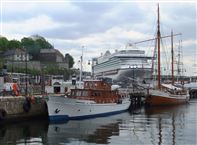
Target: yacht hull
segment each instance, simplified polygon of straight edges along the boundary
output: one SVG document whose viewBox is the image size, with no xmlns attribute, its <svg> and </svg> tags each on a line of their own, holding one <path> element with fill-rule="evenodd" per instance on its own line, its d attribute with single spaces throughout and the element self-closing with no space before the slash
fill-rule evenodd
<svg viewBox="0 0 197 145">
<path fill-rule="evenodd" d="M 105 103 L 101 104 L 97 103 L 94 103 L 90 101 L 86 100 L 81 101 L 81 100 L 74 99 L 63 97 L 49 97 L 49 99 L 47 102 L 49 118 L 50 121 L 56 121 L 69 120 L 82 119 L 96 117 L 110 115 L 119 113 L 124 111 L 128 109 L 130 105 L 130 101 L 128 98 L 123 100 L 122 103 L 116 104 L 118 103 Z"/>
</svg>

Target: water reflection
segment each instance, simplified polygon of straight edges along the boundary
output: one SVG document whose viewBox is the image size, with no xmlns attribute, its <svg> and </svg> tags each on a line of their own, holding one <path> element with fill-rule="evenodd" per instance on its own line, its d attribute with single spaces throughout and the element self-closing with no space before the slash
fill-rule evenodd
<svg viewBox="0 0 197 145">
<path fill-rule="evenodd" d="M 177 144 L 177 145 L 181 144 L 185 144 L 184 141 L 184 139 L 186 139 L 184 135 L 185 130 L 188 130 L 186 124 L 190 122 L 187 122 L 185 116 L 186 114 L 187 116 L 187 110 L 188 112 L 189 105 L 179 105 L 181 106 L 177 106 L 169 107 L 171 106 L 165 107 L 157 107 L 145 108 L 144 113 L 147 120 L 147 124 L 149 124 L 148 128 L 147 129 L 151 131 L 151 137 L 152 145 L 154 141 L 155 142 L 159 145 L 165 144 L 169 144 L 173 145 Z M 194 144 L 196 143 L 194 142 L 193 142 Z"/>
<path fill-rule="evenodd" d="M 48 123 L 47 125 L 46 121 L 38 120 L 40 121 L 32 121 L 20 122 L 9 124 L 0 124 L 0 143 L 1 145 L 8 144 L 14 145 L 15 144 L 32 144 L 30 143 L 44 144 L 46 143 L 46 139 L 48 128 Z"/>
<path fill-rule="evenodd" d="M 147 118 L 159 118 L 157 119 L 158 129 L 158 145 L 160 145 L 163 143 L 169 143 L 173 145 L 175 145 L 176 141 L 176 125 L 178 129 L 179 128 L 184 128 L 181 126 L 185 124 L 180 121 L 184 119 L 182 115 L 181 114 L 181 109 L 186 106 L 175 106 L 171 107 L 167 106 L 169 107 L 157 107 L 147 108 L 145 109 L 145 113 L 147 116 Z M 176 122 L 175 122 L 176 118 L 180 120 L 177 122 L 177 125 Z M 153 138 L 155 136 L 152 136 L 152 140 L 157 140 Z M 169 132 L 169 137 L 168 135 Z M 171 138 L 170 136 L 171 133 Z M 171 139 L 172 141 L 169 140 Z M 167 128 L 169 129 L 166 129 Z"/>
<path fill-rule="evenodd" d="M 121 145 L 119 144 L 128 145 L 144 144 L 153 145 L 182 145 L 184 144 L 193 145 L 197 144 L 197 138 L 196 140 L 197 132 L 197 120 L 196 116 L 197 112 L 197 101 L 188 105 L 184 105 L 173 107 L 168 107 L 144 108 L 137 110 L 133 113 L 126 112 L 121 114 L 105 117 L 83 120 L 74 121 L 70 121 L 63 123 L 52 124 L 42 120 L 36 121 L 28 121 L 19 123 L 9 124 L 4 124 L 0 125 L 0 144 L 45 144 L 49 145 L 60 144 L 104 144 Z"/>
<path fill-rule="evenodd" d="M 109 117 L 104 117 L 91 119 L 72 121 L 70 121 L 66 123 L 60 124 L 51 124 L 49 125 L 48 134 L 48 143 L 53 144 L 63 143 L 76 142 L 82 142 L 100 144 L 109 144 L 111 136 L 119 136 L 119 123 L 120 125 L 123 121 L 125 117 L 126 118 L 130 115 L 128 114 L 130 113 L 126 112 L 118 115 L 114 115 Z"/>
</svg>

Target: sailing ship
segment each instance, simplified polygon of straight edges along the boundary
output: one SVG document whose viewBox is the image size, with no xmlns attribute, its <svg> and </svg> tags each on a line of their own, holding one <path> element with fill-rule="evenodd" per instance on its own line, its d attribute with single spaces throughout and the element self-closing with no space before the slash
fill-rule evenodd
<svg viewBox="0 0 197 145">
<path fill-rule="evenodd" d="M 70 95 L 62 97 L 57 97 L 49 96 L 47 101 L 49 120 L 52 121 L 61 121 L 73 119 L 80 119 L 103 116 L 119 113 L 124 111 L 128 109 L 131 103 L 128 95 L 126 94 L 121 94 L 116 90 L 112 90 L 110 84 L 102 80 L 85 80 L 84 83 L 84 88 L 82 89 L 77 88 L 73 89 L 71 89 L 71 91 Z"/>
<path fill-rule="evenodd" d="M 158 12 L 157 31 L 157 40 L 156 38 L 157 44 L 157 53 L 158 51 L 157 58 L 158 63 L 157 70 L 158 74 L 157 75 L 157 85 L 155 89 L 152 89 L 148 90 L 148 94 L 145 101 L 147 105 L 175 105 L 182 104 L 188 102 L 189 98 L 189 95 L 187 90 L 182 87 L 179 87 L 175 86 L 174 81 L 174 76 L 173 55 L 173 33 L 171 34 L 172 50 L 171 48 L 172 58 L 171 62 L 172 61 L 171 65 L 172 69 L 171 68 L 172 74 L 172 80 L 171 84 L 162 84 L 161 81 L 161 72 L 160 49 L 160 38 L 161 40 L 160 28 L 159 9 L 159 4 L 158 7 Z"/>
</svg>

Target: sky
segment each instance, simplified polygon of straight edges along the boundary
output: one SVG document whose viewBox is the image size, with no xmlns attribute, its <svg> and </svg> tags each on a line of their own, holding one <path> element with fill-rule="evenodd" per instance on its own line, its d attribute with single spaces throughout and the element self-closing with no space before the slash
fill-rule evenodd
<svg viewBox="0 0 197 145">
<path fill-rule="evenodd" d="M 76 69 L 80 67 L 79 60 L 83 52 L 83 68 L 86 70 L 91 70 L 91 66 L 87 62 L 94 57 L 98 57 L 107 51 L 114 52 L 117 50 L 125 49 L 127 43 L 133 43 L 144 40 L 154 38 L 156 33 L 157 19 L 157 5 L 159 2 L 160 8 L 161 36 L 170 35 L 171 31 L 175 34 L 182 33 L 174 38 L 174 46 L 176 50 L 181 45 L 185 75 L 192 75 L 197 76 L 197 26 L 196 22 L 197 18 L 197 4 L 195 0 L 179 0 L 175 1 L 171 0 L 157 0 L 153 1 L 145 0 L 140 0 L 136 1 L 132 0 L 83 0 L 15 0 L 0 0 L 0 11 L 1 15 L 0 22 L 0 35 L 6 37 L 10 40 L 13 39 L 20 40 L 24 37 L 28 37 L 32 35 L 41 35 L 63 54 L 68 53 L 74 57 Z M 147 55 L 153 55 L 153 42 L 148 42 L 136 45 L 137 48 L 145 50 Z M 170 38 L 168 38 L 162 42 L 165 51 L 170 52 Z M 169 60 L 167 56 L 164 59 Z"/>
</svg>

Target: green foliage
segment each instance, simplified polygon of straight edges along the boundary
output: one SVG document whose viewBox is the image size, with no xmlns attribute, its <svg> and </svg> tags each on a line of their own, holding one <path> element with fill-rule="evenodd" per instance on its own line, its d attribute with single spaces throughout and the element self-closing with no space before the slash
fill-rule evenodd
<svg viewBox="0 0 197 145">
<path fill-rule="evenodd" d="M 36 35 L 29 37 L 25 37 L 20 40 L 22 41 L 14 40 L 10 40 L 10 41 L 5 37 L 0 37 L 0 51 L 6 51 L 9 49 L 22 48 L 24 47 L 28 52 L 32 57 L 33 55 L 33 60 L 38 60 L 39 58 L 40 50 L 43 49 L 54 49 L 54 48 L 44 37 L 37 35 Z M 45 64 L 45 68 L 42 70 L 42 74 L 44 72 L 47 76 L 47 74 L 52 75 L 64 75 L 64 79 L 69 79 L 69 77 L 73 74 L 72 70 L 68 69 L 60 69 L 56 63 L 53 63 L 49 62 L 51 63 Z M 69 54 L 65 54 L 65 60 L 68 64 L 70 69 L 71 68 L 72 68 L 74 64 L 74 61 L 73 57 Z M 25 73 L 25 68 L 21 68 L 16 66 L 8 66 L 8 72 L 12 72 L 10 71 L 14 70 L 14 72 L 23 73 Z M 27 71 L 27 73 L 35 75 L 37 75 L 41 74 L 41 71 L 28 68 Z M 3 59 L 4 58 L 0 58 L 0 68 L 2 68 L 4 63 L 5 63 Z"/>
<path fill-rule="evenodd" d="M 18 73 L 26 73 L 26 69 L 25 68 L 21 68 L 14 66 L 13 67 L 13 68 L 12 67 L 12 65 L 9 65 L 7 69 L 8 69 L 8 72 L 12 72 L 12 69 L 15 71 L 13 72 Z M 27 68 L 27 74 L 36 75 L 40 75 L 41 73 L 39 70 Z"/>
<path fill-rule="evenodd" d="M 4 63 L 4 59 L 0 57 L 0 71 L 3 67 Z"/>
<path fill-rule="evenodd" d="M 8 49 L 12 49 L 21 48 L 21 42 L 17 40 L 10 40 L 7 46 Z"/>
<path fill-rule="evenodd" d="M 57 64 L 55 63 L 47 63 L 43 64 L 44 68 L 43 66 L 42 73 L 44 73 L 46 75 L 62 75 L 64 76 L 64 80 L 69 80 L 73 73 L 74 73 L 73 70 L 67 69 L 65 69 L 59 68 Z"/>
<path fill-rule="evenodd" d="M 72 68 L 74 64 L 74 60 L 72 56 L 71 55 L 67 53 L 66 55 L 65 53 L 65 60 L 67 64 L 68 62 L 69 68 Z"/>
<path fill-rule="evenodd" d="M 33 56 L 33 60 L 37 60 L 39 57 L 39 55 L 37 54 L 39 54 L 41 49 L 53 49 L 53 47 L 49 42 L 45 40 L 46 39 L 38 35 L 34 36 L 31 36 L 34 38 L 28 37 L 29 38 L 25 37 L 22 39 L 21 40 L 22 47 L 23 45 L 27 50 L 29 54 Z"/>
<path fill-rule="evenodd" d="M 47 41 L 42 37 L 40 37 L 34 41 L 38 44 L 36 45 L 39 45 L 41 49 L 53 49 L 53 46 Z"/>
<path fill-rule="evenodd" d="M 10 42 L 7 38 L 3 37 L 0 37 L 0 51 L 7 51 L 8 49 L 12 49 L 21 48 L 21 46 L 22 46 L 20 41 L 16 40 L 10 40 Z"/>
<path fill-rule="evenodd" d="M 31 56 L 32 55 L 34 59 L 37 59 L 39 52 L 40 54 L 40 49 L 53 49 L 53 47 L 44 37 L 37 35 L 30 37 L 25 37 L 20 40 L 22 41 L 14 40 L 10 40 L 10 41 L 5 37 L 0 37 L 0 51 L 5 51 L 9 49 L 22 48 L 22 47 L 26 48 L 28 52 L 29 52 Z"/>
<path fill-rule="evenodd" d="M 21 43 L 24 48 L 25 48 L 30 55 L 32 55 L 34 60 L 37 58 L 40 51 L 40 48 L 36 45 L 35 41 L 31 38 L 23 37 L 25 38 L 21 39 Z"/>
<path fill-rule="evenodd" d="M 4 37 L 0 37 L 0 51 L 6 51 L 8 47 L 7 48 L 9 41 L 7 40 L 8 39 Z"/>
</svg>

